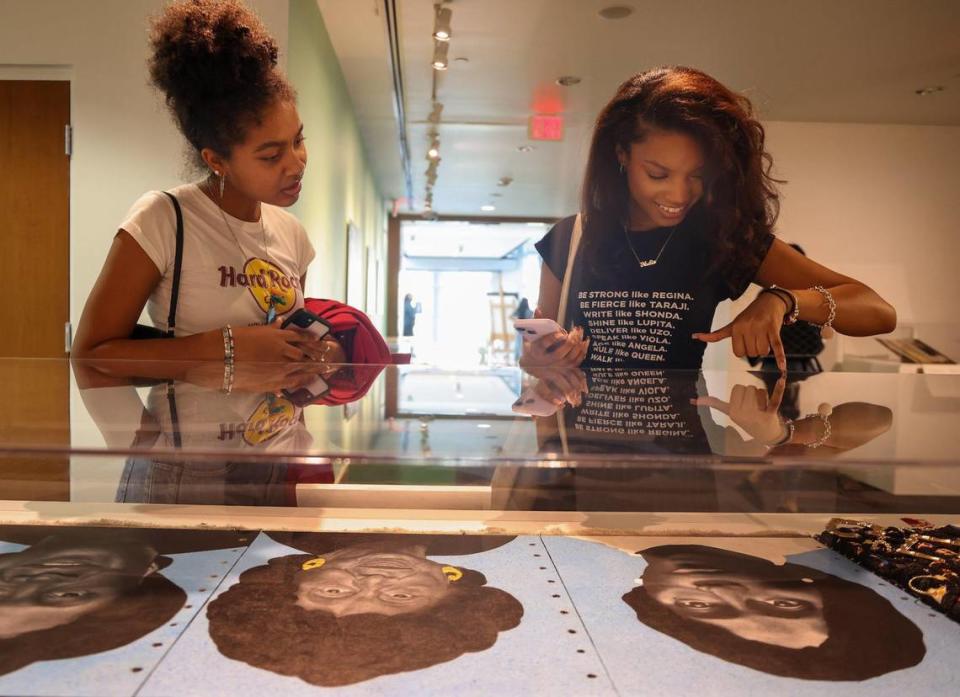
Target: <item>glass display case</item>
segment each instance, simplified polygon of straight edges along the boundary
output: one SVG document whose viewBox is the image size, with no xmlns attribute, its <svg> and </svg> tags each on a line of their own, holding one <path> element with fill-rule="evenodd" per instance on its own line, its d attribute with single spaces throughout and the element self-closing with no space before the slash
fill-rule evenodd
<svg viewBox="0 0 960 697">
<path fill-rule="evenodd" d="M 909 689 L 937 695 L 956 682 L 953 578 L 941 566 L 900 581 L 875 573 L 815 539 L 825 528 L 862 523 L 886 528 L 945 531 L 929 555 L 949 562 L 960 541 L 948 536 L 960 512 L 960 378 L 951 375 L 826 373 L 782 379 L 764 373 L 473 370 L 446 371 L 418 366 L 327 366 L 307 375 L 273 365 L 246 365 L 228 394 L 209 364 L 0 360 L 5 398 L 0 426 L 0 694 L 317 694 L 334 687 L 358 694 L 462 692 L 613 694 L 668 693 L 894 694 Z"/>
</svg>

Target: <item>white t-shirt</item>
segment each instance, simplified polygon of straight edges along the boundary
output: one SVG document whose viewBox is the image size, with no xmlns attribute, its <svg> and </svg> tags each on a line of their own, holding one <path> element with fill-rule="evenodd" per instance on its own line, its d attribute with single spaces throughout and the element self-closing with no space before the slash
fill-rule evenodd
<svg viewBox="0 0 960 697">
<path fill-rule="evenodd" d="M 175 332 L 176 336 L 186 336 L 222 327 L 227 324 L 238 326 L 264 324 L 272 297 L 278 318 L 304 305 L 300 281 L 315 253 L 303 226 L 293 215 L 278 207 L 261 204 L 261 222 L 248 222 L 233 217 L 223 211 L 194 184 L 186 184 L 170 191 L 178 199 L 183 213 L 184 243 Z M 160 191 L 146 193 L 136 201 L 119 227 L 133 237 L 157 267 L 163 277 L 148 299 L 147 309 L 154 326 L 166 331 L 173 278 L 176 243 L 176 220 L 172 202 Z"/>
</svg>

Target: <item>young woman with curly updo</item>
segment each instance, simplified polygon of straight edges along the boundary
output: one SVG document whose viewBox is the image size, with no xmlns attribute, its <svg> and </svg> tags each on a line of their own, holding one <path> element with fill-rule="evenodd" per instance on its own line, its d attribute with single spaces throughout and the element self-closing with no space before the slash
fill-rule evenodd
<svg viewBox="0 0 960 697">
<path fill-rule="evenodd" d="M 298 201 L 307 160 L 302 123 L 296 108 L 294 90 L 277 69 L 277 45 L 254 14 L 236 0 L 190 0 L 172 4 L 153 21 L 149 39 L 152 52 L 148 65 L 152 84 L 161 91 L 181 133 L 187 140 L 203 178 L 168 192 L 149 192 L 137 200 L 121 224 L 102 270 L 82 313 L 73 355 L 83 358 L 177 359 L 279 362 L 343 358 L 341 346 L 333 339 L 315 340 L 311 334 L 280 329 L 283 318 L 302 306 L 306 270 L 315 253 L 303 226 L 284 209 Z M 182 213 L 183 247 L 173 326 L 170 309 L 177 268 L 177 205 Z M 144 304 L 161 338 L 131 339 Z"/>
<path fill-rule="evenodd" d="M 730 339 L 736 356 L 765 356 L 773 351 L 781 372 L 787 366 L 779 334 L 782 324 L 803 320 L 857 336 L 890 332 L 896 324 L 896 311 L 868 286 L 808 259 L 771 235 L 779 206 L 770 156 L 764 149 L 764 129 L 753 116 L 749 101 L 698 70 L 673 66 L 641 73 L 624 82 L 596 121 L 582 192 L 581 215 L 562 220 L 536 245 L 543 259 L 538 316 L 559 320 L 565 330 L 525 345 L 523 365 L 579 364 L 660 368 L 700 368 L 706 343 Z M 752 281 L 764 287 L 760 295 L 730 323 L 716 332 L 709 331 L 719 302 L 739 297 Z"/>
</svg>

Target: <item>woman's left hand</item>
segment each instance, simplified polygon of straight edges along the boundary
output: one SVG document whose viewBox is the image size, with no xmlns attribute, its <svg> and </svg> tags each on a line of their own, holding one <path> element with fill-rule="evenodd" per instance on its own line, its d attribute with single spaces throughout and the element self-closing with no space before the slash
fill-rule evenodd
<svg viewBox="0 0 960 697">
<path fill-rule="evenodd" d="M 714 343 L 730 337 L 735 355 L 739 357 L 763 357 L 773 352 L 780 372 L 786 372 L 786 358 L 780 335 L 786 309 L 786 303 L 774 293 L 761 293 L 753 302 L 730 323 L 717 331 L 706 333 L 693 333 L 692 338 L 706 342 Z"/>
<path fill-rule="evenodd" d="M 341 344 L 334 338 L 328 335 L 324 337 L 318 342 L 306 340 L 302 342 L 294 342 L 304 353 L 308 355 L 310 360 L 330 364 L 343 364 L 347 362 L 345 352 Z"/>
</svg>

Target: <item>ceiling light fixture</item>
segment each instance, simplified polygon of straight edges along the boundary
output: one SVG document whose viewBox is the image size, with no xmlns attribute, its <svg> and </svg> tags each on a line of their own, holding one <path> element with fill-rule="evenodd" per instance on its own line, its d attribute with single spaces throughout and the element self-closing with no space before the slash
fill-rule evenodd
<svg viewBox="0 0 960 697">
<path fill-rule="evenodd" d="M 448 66 L 448 56 L 449 42 L 436 41 L 435 44 L 435 49 L 433 57 L 432 67 L 436 70 L 441 71 L 446 70 Z"/>
<path fill-rule="evenodd" d="M 452 35 L 451 25 L 452 13 L 452 9 L 443 7 L 439 3 L 435 7 L 435 25 L 433 34 L 433 38 L 441 42 L 449 42 Z"/>
<path fill-rule="evenodd" d="M 491 212 L 496 210 L 495 206 L 491 204 L 481 205 L 481 211 L 487 212 Z"/>
<path fill-rule="evenodd" d="M 513 178 L 509 176 L 502 176 L 498 181 L 497 185 L 500 187 L 504 187 L 508 186 L 513 182 Z"/>
<path fill-rule="evenodd" d="M 427 157 L 430 159 L 437 159 L 439 156 L 439 151 L 437 147 L 431 147 L 427 152 Z"/>
<path fill-rule="evenodd" d="M 572 86 L 581 83 L 581 78 L 574 76 L 567 75 L 569 76 L 561 76 L 556 80 L 556 84 L 566 87 Z"/>
<path fill-rule="evenodd" d="M 517 150 L 522 153 L 528 153 L 534 150 L 534 146 L 533 146 L 525 144 L 517 147 Z"/>
<path fill-rule="evenodd" d="M 919 96 L 926 96 L 940 92 L 944 91 L 946 87 L 939 85 L 935 86 L 931 86 L 915 90 L 915 94 Z"/>
<path fill-rule="evenodd" d="M 629 16 L 634 12 L 632 7 L 621 5 L 616 5 L 601 9 L 598 13 L 600 17 L 609 20 L 616 20 L 623 19 Z"/>
</svg>

